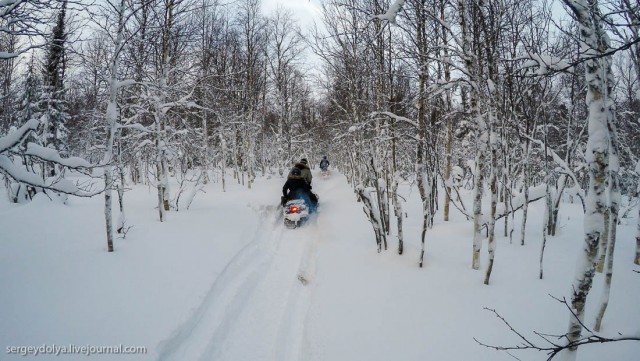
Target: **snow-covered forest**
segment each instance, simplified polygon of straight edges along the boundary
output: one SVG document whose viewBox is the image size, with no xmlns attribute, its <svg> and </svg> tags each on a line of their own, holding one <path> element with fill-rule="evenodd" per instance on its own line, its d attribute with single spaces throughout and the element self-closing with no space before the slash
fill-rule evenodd
<svg viewBox="0 0 640 361">
<path fill-rule="evenodd" d="M 27 352 L 27 346 L 144 345 L 144 352 L 117 357 L 146 360 L 505 360 L 637 360 L 640 353 L 640 67 L 640 2 L 625 0 L 189 0 L 0 0 L 0 285 L 0 345 L 6 357 L 34 356 L 56 358 L 50 351 Z M 288 230 L 282 225 L 281 187 L 300 158 L 309 158 L 320 209 L 302 228 Z M 317 166 L 324 155 L 330 160 L 330 175 L 322 175 Z M 298 16 L 301 5 L 313 10 L 313 22 Z"/>
</svg>

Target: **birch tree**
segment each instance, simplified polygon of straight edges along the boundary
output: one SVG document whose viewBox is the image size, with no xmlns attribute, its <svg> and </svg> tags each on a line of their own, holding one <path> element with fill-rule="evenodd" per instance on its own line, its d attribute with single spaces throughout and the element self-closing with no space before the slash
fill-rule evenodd
<svg viewBox="0 0 640 361">
<path fill-rule="evenodd" d="M 569 324 L 568 341 L 570 343 L 580 339 L 584 317 L 584 311 L 588 295 L 591 288 L 595 271 L 595 260 L 598 248 L 598 243 L 604 232 L 604 215 L 606 208 L 606 178 L 609 171 L 610 139 L 608 123 L 614 119 L 613 102 L 608 82 L 610 71 L 607 60 L 603 57 L 609 49 L 609 39 L 602 27 L 602 22 L 597 0 L 563 0 L 578 22 L 585 66 L 587 89 L 586 103 L 589 110 L 588 120 L 588 140 L 586 156 L 589 168 L 589 183 L 586 202 L 584 246 L 576 268 L 575 278 L 572 287 L 571 308 L 572 313 Z M 569 352 L 570 357 L 575 358 L 575 352 Z M 575 351 L 576 347 L 570 349 Z"/>
<path fill-rule="evenodd" d="M 114 181 L 114 164 L 116 161 L 114 154 L 115 141 L 119 131 L 119 121 L 118 89 L 121 85 L 119 82 L 119 69 L 120 57 L 123 50 L 125 39 L 125 30 L 127 18 L 132 14 L 126 14 L 126 0 L 120 0 L 119 3 L 113 3 L 108 1 L 106 11 L 112 12 L 115 17 L 114 21 L 115 33 L 113 40 L 113 52 L 109 60 L 109 78 L 108 82 L 109 90 L 109 95 L 105 117 L 105 127 L 107 138 L 103 163 L 105 166 L 104 170 L 105 186 L 105 212 L 106 229 L 108 252 L 114 252 L 114 247 L 113 242 L 112 189 Z M 118 228 L 125 227 L 122 223 Z"/>
</svg>

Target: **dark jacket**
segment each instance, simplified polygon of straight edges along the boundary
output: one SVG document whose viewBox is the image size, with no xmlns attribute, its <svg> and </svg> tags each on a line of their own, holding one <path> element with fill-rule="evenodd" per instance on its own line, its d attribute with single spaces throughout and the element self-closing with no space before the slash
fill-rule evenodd
<svg viewBox="0 0 640 361">
<path fill-rule="evenodd" d="M 290 175 L 284 185 L 282 190 L 283 192 L 283 196 L 288 199 L 300 199 L 306 196 L 311 193 L 311 187 L 305 180 L 302 176 L 292 176 Z"/>
<path fill-rule="evenodd" d="M 294 165 L 295 167 L 300 169 L 303 179 L 305 179 L 310 186 L 312 182 L 312 175 L 309 166 L 305 164 L 299 162 Z"/>
<path fill-rule="evenodd" d="M 321 169 L 325 169 L 328 168 L 329 164 L 329 161 L 325 158 L 323 158 L 320 163 L 320 167 Z"/>
</svg>

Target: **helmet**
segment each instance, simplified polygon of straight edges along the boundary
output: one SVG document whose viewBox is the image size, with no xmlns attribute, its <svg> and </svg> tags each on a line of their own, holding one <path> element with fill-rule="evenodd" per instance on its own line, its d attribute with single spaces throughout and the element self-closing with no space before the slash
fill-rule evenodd
<svg viewBox="0 0 640 361">
<path fill-rule="evenodd" d="M 301 170 L 299 168 L 295 167 L 291 170 L 291 175 L 296 176 L 301 176 Z"/>
<path fill-rule="evenodd" d="M 302 158 L 300 161 L 300 163 L 307 165 L 308 163 L 307 159 L 306 158 Z"/>
<path fill-rule="evenodd" d="M 327 158 L 326 154 L 324 157 L 323 155 L 323 159 L 327 159 Z"/>
</svg>

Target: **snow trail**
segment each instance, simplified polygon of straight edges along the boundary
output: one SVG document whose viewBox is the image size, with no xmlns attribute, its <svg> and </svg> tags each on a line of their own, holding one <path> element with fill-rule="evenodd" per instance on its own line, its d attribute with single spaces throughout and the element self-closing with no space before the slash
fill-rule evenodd
<svg viewBox="0 0 640 361">
<path fill-rule="evenodd" d="M 161 343 L 158 349 L 158 361 L 181 360 L 219 361 L 236 360 L 291 361 L 300 359 L 303 350 L 306 319 L 312 295 L 317 245 L 322 238 L 322 221 L 327 215 L 322 213 L 324 194 L 336 185 L 336 179 L 322 179 L 319 175 L 314 183 L 314 190 L 320 194 L 320 213 L 312 216 L 304 227 L 291 230 L 285 228 L 282 222 L 281 210 L 270 207 L 250 207 L 261 216 L 260 224 L 251 242 L 236 254 L 214 282 L 201 304 L 183 325 L 178 328 L 170 338 Z"/>
<path fill-rule="evenodd" d="M 227 265 L 213 284 L 201 304 L 184 324 L 178 328 L 170 338 L 159 345 L 158 356 L 159 361 L 184 359 L 197 360 L 207 352 L 207 346 L 210 340 L 214 338 L 219 328 L 232 321 L 230 317 L 239 311 L 244 303 L 247 302 L 255 285 L 259 283 L 264 274 L 259 272 L 274 254 L 272 240 L 277 237 L 277 229 L 273 229 L 263 218 L 262 227 L 258 227 L 252 241 L 247 244 Z"/>
</svg>

